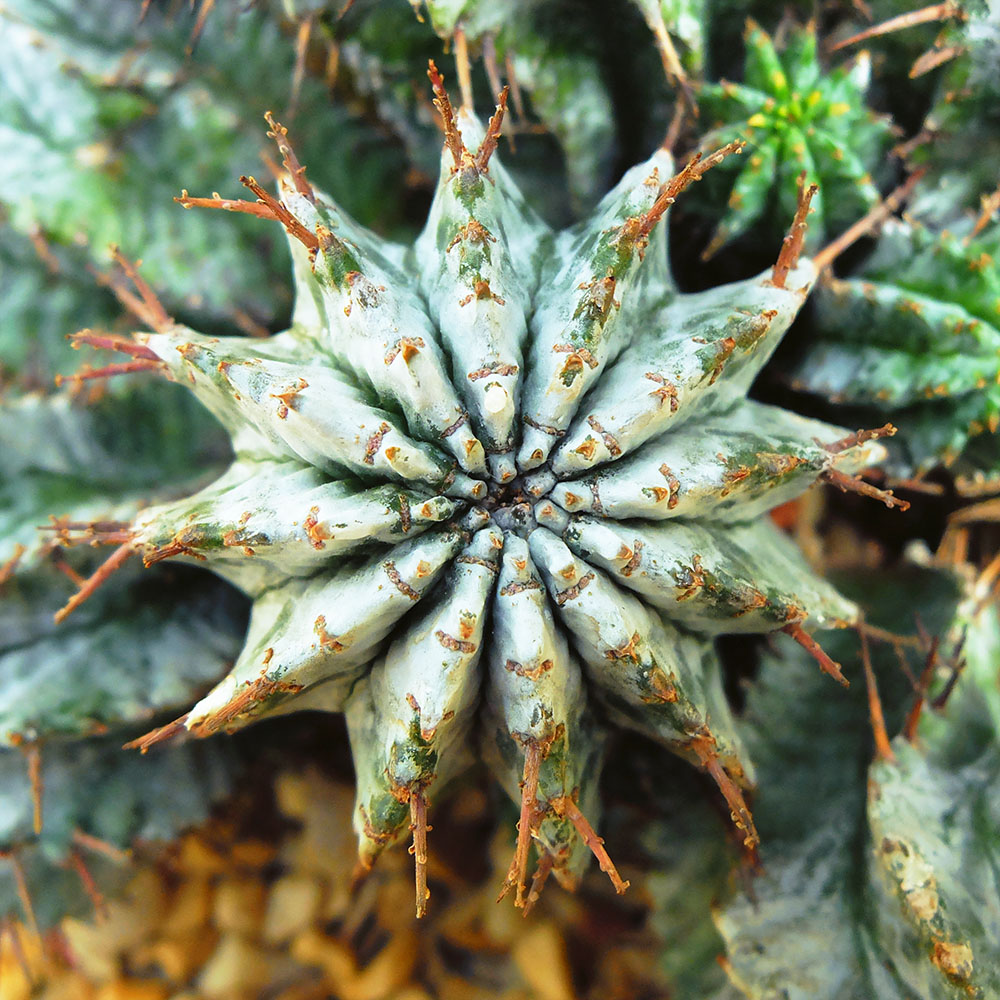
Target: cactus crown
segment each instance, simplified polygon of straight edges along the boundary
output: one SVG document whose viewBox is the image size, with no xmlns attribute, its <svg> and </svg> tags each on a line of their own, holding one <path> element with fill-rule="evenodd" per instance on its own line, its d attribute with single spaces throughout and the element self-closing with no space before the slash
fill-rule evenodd
<svg viewBox="0 0 1000 1000">
<path fill-rule="evenodd" d="M 282 125 L 267 117 L 284 163 L 276 197 L 250 176 L 242 179 L 256 201 L 182 196 L 179 203 L 248 213 L 282 223 L 293 249 L 297 298 L 291 329 L 267 340 L 203 336 L 173 321 L 133 269 L 134 293 L 122 293 L 149 328 L 130 339 L 80 334 L 77 343 L 123 351 L 131 360 L 78 378 L 146 369 L 188 386 L 229 432 L 236 458 L 220 479 L 190 497 L 141 510 L 130 522 L 87 528 L 87 540 L 114 543 L 117 551 L 60 613 L 68 615 L 133 553 L 149 565 L 168 558 L 206 565 L 245 591 L 254 601 L 249 635 L 232 671 L 184 716 L 133 743 L 144 750 L 168 738 L 233 731 L 266 716 L 309 707 L 346 712 L 358 778 L 355 824 L 365 865 L 409 829 L 413 832 L 418 914 L 425 908 L 427 803 L 465 764 L 474 743 L 521 810 L 518 843 L 504 887 L 528 908 L 549 873 L 571 887 L 592 852 L 620 891 L 626 888 L 597 835 L 597 786 L 609 718 L 658 739 L 714 778 L 751 854 L 758 840 L 742 791 L 754 778 L 727 704 L 711 639 L 722 632 L 788 631 L 839 681 L 843 676 L 802 627 L 850 622 L 856 608 L 811 573 L 793 545 L 762 515 L 824 478 L 843 484 L 882 454 L 874 440 L 746 399 L 746 391 L 799 310 L 816 272 L 800 252 L 814 187 L 800 184 L 795 219 L 775 266 L 756 278 L 686 295 L 671 280 L 663 218 L 680 192 L 744 145 L 736 141 L 677 170 L 664 148 L 630 170 L 583 223 L 555 234 L 535 216 L 496 156 L 507 92 L 485 127 L 466 105 L 455 111 L 433 62 L 429 74 L 444 131 L 440 178 L 427 224 L 412 248 L 389 243 L 361 227 L 309 182 Z M 526 876 L 533 843 L 539 869 L 529 892 Z"/>
</svg>

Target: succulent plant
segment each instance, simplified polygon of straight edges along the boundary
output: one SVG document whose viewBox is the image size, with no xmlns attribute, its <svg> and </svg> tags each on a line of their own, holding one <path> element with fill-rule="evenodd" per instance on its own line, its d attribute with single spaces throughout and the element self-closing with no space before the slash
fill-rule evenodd
<svg viewBox="0 0 1000 1000">
<path fill-rule="evenodd" d="M 43 930 L 123 882 L 122 856 L 140 839 L 171 839 L 234 787 L 235 766 L 288 733 L 322 729 L 317 716 L 251 726 L 307 709 L 344 714 L 357 779 L 353 818 L 362 868 L 412 834 L 419 916 L 428 904 L 428 867 L 429 815 L 481 760 L 507 799 L 501 892 L 527 913 L 550 875 L 571 889 L 595 856 L 624 901 L 592 872 L 590 884 L 616 912 L 653 904 L 671 996 L 824 998 L 992 996 L 996 983 L 996 574 L 989 533 L 969 530 L 996 502 L 955 513 L 940 552 L 986 569 L 888 567 L 907 541 L 939 535 L 945 506 L 998 480 L 996 196 L 987 172 L 997 133 L 988 69 L 996 26 L 990 7 L 942 4 L 904 16 L 907 25 L 945 18 L 922 85 L 901 91 L 910 63 L 872 28 L 874 85 L 867 94 L 867 57 L 836 66 L 862 8 L 823 3 L 804 29 L 770 3 L 618 1 L 610 5 L 521 0 L 504 9 L 475 0 L 318 0 L 191 11 L 111 3 L 106 29 L 76 0 L 17 0 L 0 10 L 0 182 L 0 802 L 0 939 L 17 943 L 10 914 Z M 817 481 L 905 505 L 859 477 L 876 463 L 938 498 L 888 533 L 838 497 L 820 518 Z M 243 178 L 253 198 L 206 196 L 267 146 L 258 119 L 267 106 L 295 108 L 296 147 L 270 114 L 269 182 Z M 441 39 L 454 46 L 461 108 L 453 109 L 436 66 L 416 85 Z M 870 565 L 865 580 L 820 577 L 822 562 L 846 562 L 843 538 Z M 697 262 L 699 210 L 719 225 L 709 251 L 734 243 L 715 263 Z M 94 283 L 106 239 L 145 255 L 142 275 L 123 255 Z M 84 325 L 69 346 L 102 352 L 73 376 L 62 334 Z M 882 203 L 874 182 L 924 167 Z M 642 157 L 668 130 L 668 139 L 597 201 L 613 172 Z M 473 109 L 486 80 L 500 99 L 490 120 Z M 751 14 L 742 84 L 737 45 L 725 44 Z M 235 83 L 251 76 L 261 84 L 246 102 Z M 114 296 L 141 322 L 139 333 L 122 321 Z M 903 140 L 892 162 L 881 159 L 893 131 Z M 810 542 L 809 563 L 780 523 Z M 295 308 L 280 269 L 291 255 Z M 881 228 L 873 248 L 842 249 Z"/>
<path fill-rule="evenodd" d="M 145 508 L 127 524 L 93 528 L 87 536 L 120 546 L 59 614 L 68 615 L 133 553 L 149 565 L 168 558 L 204 563 L 255 600 L 246 645 L 231 671 L 183 717 L 133 743 L 144 749 L 182 732 L 202 737 L 305 706 L 346 713 L 359 778 L 355 821 L 363 864 L 412 828 L 420 913 L 426 897 L 424 866 L 427 800 L 465 765 L 480 693 L 486 691 L 478 741 L 497 777 L 521 807 L 518 846 L 505 886 L 524 904 L 529 849 L 536 841 L 540 873 L 572 885 L 592 850 L 621 892 L 623 884 L 587 817 L 594 816 L 603 742 L 602 712 L 663 742 L 715 778 L 751 851 L 758 840 L 739 787 L 752 781 L 752 768 L 735 733 L 710 640 L 717 633 L 786 630 L 814 652 L 827 673 L 844 680 L 801 627 L 849 622 L 856 611 L 811 572 L 792 544 L 761 515 L 826 475 L 844 481 L 879 455 L 879 444 L 744 398 L 746 389 L 800 308 L 815 272 L 798 256 L 813 189 L 801 190 L 794 225 L 775 266 L 758 277 L 697 294 L 680 294 L 671 282 L 662 217 L 682 190 L 741 144 L 735 143 L 676 172 L 665 150 L 629 171 L 586 221 L 554 235 L 535 217 L 495 156 L 507 94 L 485 128 L 466 106 L 455 114 L 434 63 L 429 71 L 445 132 L 440 179 L 426 227 L 411 250 L 374 237 L 307 181 L 282 125 L 268 119 L 285 164 L 277 199 L 248 177 L 256 202 L 181 197 L 184 207 L 216 207 L 272 218 L 287 229 L 296 263 L 296 308 L 291 329 L 266 341 L 200 335 L 172 320 L 146 288 L 144 314 L 153 329 L 127 340 L 79 334 L 78 342 L 125 351 L 136 366 L 187 384 L 230 433 L 236 461 L 220 479 L 185 499 Z"/>
<path fill-rule="evenodd" d="M 715 920 L 726 941 L 730 979 L 749 997 L 769 996 L 778 983 L 792 997 L 988 997 L 998 990 L 997 931 L 1000 915 L 994 877 L 985 873 L 996 853 L 997 712 L 995 679 L 998 633 L 996 609 L 979 584 L 936 566 L 909 564 L 890 574 L 897 588 L 873 597 L 865 582 L 855 579 L 849 589 L 868 593 L 875 624 L 907 631 L 916 598 L 925 627 L 940 639 L 925 654 L 918 644 L 891 631 L 862 649 L 883 696 L 888 732 L 899 734 L 878 744 L 870 767 L 870 724 L 863 691 L 832 704 L 811 681 L 808 664 L 786 643 L 766 657 L 748 703 L 749 741 L 762 768 L 758 815 L 765 832 L 767 876 L 755 883 L 754 898 L 737 894 Z M 781 734 L 766 734 L 760 723 L 792 685 L 803 714 Z M 897 669 L 900 655 L 923 675 L 915 698 Z M 792 931 L 804 912 L 817 915 L 823 933 Z M 853 652 L 842 633 L 822 637 L 846 660 Z M 846 765 L 835 774 L 823 769 L 831 754 Z M 809 787 L 812 807 L 802 810 L 802 786 Z M 804 731 L 815 733 L 805 754 L 799 741 Z M 800 747 L 791 766 L 789 747 Z M 784 946 L 794 932 L 797 948 Z"/>
<path fill-rule="evenodd" d="M 924 473 L 941 463 L 953 467 L 971 439 L 990 440 L 1000 421 L 997 404 L 1000 288 L 995 263 L 1000 226 L 987 224 L 977 234 L 971 220 L 960 223 L 962 230 L 936 232 L 916 222 L 893 221 L 885 226 L 877 249 L 856 275 L 824 283 L 817 294 L 817 334 L 786 370 L 794 387 L 818 394 L 872 420 L 891 419 L 902 431 L 892 464 L 897 475 Z M 966 461 L 958 471 L 966 477 L 991 470 Z"/>
<path fill-rule="evenodd" d="M 804 172 L 808 182 L 820 185 L 813 205 L 818 220 L 812 229 L 811 244 L 834 235 L 878 203 L 879 193 L 871 174 L 884 152 L 890 133 L 888 122 L 865 104 L 870 64 L 866 53 L 856 58 L 853 65 L 825 71 L 820 61 L 814 27 L 794 28 L 779 51 L 768 33 L 751 20 L 745 29 L 746 59 L 743 83 L 726 81 L 703 85 L 698 100 L 710 131 L 704 141 L 712 143 L 739 136 L 749 141 L 748 157 L 732 165 L 737 171 L 727 208 L 705 252 L 709 256 L 767 215 L 776 196 L 780 217 L 790 215 L 794 207 L 796 177 Z"/>
</svg>

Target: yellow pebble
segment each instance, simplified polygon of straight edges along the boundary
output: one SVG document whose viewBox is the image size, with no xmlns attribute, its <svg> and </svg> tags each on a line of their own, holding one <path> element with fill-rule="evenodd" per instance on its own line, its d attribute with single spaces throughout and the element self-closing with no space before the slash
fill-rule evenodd
<svg viewBox="0 0 1000 1000">
<path fill-rule="evenodd" d="M 512 956 L 522 976 L 538 1000 L 574 1000 L 575 996 L 562 936 L 552 922 L 543 922 L 529 928 L 513 943 Z"/>
<path fill-rule="evenodd" d="M 215 926 L 222 932 L 232 931 L 248 935 L 256 934 L 263 920 L 266 902 L 264 885 L 254 880 L 239 878 L 231 878 L 220 881 L 215 891 L 212 915 Z"/>
<path fill-rule="evenodd" d="M 168 1000 L 169 994 L 169 988 L 164 984 L 147 980 L 129 979 L 120 979 L 100 987 L 94 1000 Z"/>
<path fill-rule="evenodd" d="M 304 877 L 286 876 L 275 882 L 271 889 L 267 902 L 262 933 L 264 940 L 271 944 L 282 944 L 312 924 L 318 915 L 322 900 L 322 887 L 316 880 Z"/>
</svg>

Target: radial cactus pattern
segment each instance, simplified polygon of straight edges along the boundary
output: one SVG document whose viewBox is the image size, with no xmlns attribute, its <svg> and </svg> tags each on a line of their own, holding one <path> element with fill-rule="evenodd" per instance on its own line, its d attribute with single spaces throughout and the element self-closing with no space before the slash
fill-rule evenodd
<svg viewBox="0 0 1000 1000">
<path fill-rule="evenodd" d="M 125 339 L 81 335 L 81 341 L 131 354 L 120 370 L 152 370 L 189 387 L 231 434 L 236 459 L 221 479 L 187 499 L 145 509 L 131 524 L 107 529 L 118 550 L 63 611 L 69 614 L 119 562 L 136 553 L 148 564 L 170 557 L 206 565 L 250 594 L 255 603 L 244 650 L 228 675 L 182 718 L 136 742 L 143 750 L 166 738 L 232 731 L 268 715 L 312 707 L 346 713 L 358 778 L 355 822 L 363 864 L 412 831 L 419 913 L 425 908 L 427 803 L 479 753 L 520 808 L 519 840 L 503 889 L 529 907 L 548 874 L 572 887 L 592 852 L 621 892 L 626 888 L 597 835 L 598 783 L 609 721 L 637 729 L 665 744 L 715 779 L 750 852 L 758 840 L 743 794 L 754 774 L 733 724 L 712 639 L 720 633 L 785 630 L 814 652 L 824 670 L 844 680 L 802 628 L 852 621 L 856 609 L 811 572 L 792 542 L 764 514 L 825 477 L 842 483 L 882 454 L 875 441 L 747 399 L 747 389 L 798 312 L 816 272 L 798 256 L 812 192 L 800 189 L 799 209 L 775 268 L 758 277 L 694 294 L 681 294 L 671 280 L 664 215 L 681 191 L 741 143 L 676 170 L 664 149 L 629 171 L 584 222 L 554 234 L 533 213 L 495 155 L 507 95 L 485 127 L 466 107 L 454 113 L 434 64 L 429 71 L 445 133 L 440 179 L 427 225 L 412 248 L 389 244 L 356 224 L 308 182 L 281 126 L 269 120 L 286 167 L 276 198 L 249 177 L 257 202 L 183 197 L 182 204 L 249 212 L 285 225 L 296 262 L 297 301 L 291 329 L 267 340 L 203 336 L 172 321 L 136 276 L 150 330 Z M 538 856 L 535 882 L 526 880 L 532 847 Z"/>
</svg>

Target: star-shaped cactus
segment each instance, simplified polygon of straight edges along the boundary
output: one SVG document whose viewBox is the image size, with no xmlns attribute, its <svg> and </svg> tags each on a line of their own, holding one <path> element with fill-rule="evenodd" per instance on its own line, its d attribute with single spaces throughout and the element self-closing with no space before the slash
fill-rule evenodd
<svg viewBox="0 0 1000 1000">
<path fill-rule="evenodd" d="M 739 136 L 749 141 L 748 155 L 739 167 L 727 208 L 705 252 L 706 257 L 749 229 L 766 211 L 775 194 L 784 217 L 790 216 L 795 196 L 795 178 L 804 170 L 807 180 L 821 188 L 812 206 L 819 223 L 811 229 L 815 239 L 834 235 L 878 203 L 879 193 L 870 174 L 890 135 L 888 122 L 867 108 L 865 101 L 870 60 L 862 53 L 851 66 L 824 71 L 819 59 L 815 29 L 809 27 L 793 30 L 780 52 L 764 29 L 750 20 L 745 33 L 746 60 L 743 84 L 726 81 L 702 86 L 700 100 L 706 124 L 714 127 L 706 141 L 713 142 Z"/>
<path fill-rule="evenodd" d="M 583 223 L 557 235 L 537 219 L 495 156 L 507 94 L 486 128 L 464 107 L 455 114 L 434 64 L 429 72 L 445 130 L 440 179 L 426 227 L 412 248 L 389 244 L 354 222 L 308 182 L 280 124 L 269 122 L 285 161 L 277 198 L 249 177 L 257 202 L 183 197 L 184 206 L 213 206 L 279 220 L 289 233 L 296 266 L 297 303 L 291 329 L 268 340 L 203 336 L 172 321 L 140 282 L 140 308 L 152 329 L 125 340 L 86 334 L 80 340 L 133 355 L 126 367 L 156 371 L 189 387 L 230 432 L 236 459 L 222 478 L 189 498 L 145 509 L 128 525 L 107 529 L 117 548 L 110 567 L 137 553 L 148 565 L 169 557 L 205 564 L 255 600 L 246 644 L 230 673 L 183 717 L 135 742 L 143 749 L 170 737 L 232 731 L 266 716 L 310 707 L 346 712 L 358 776 L 355 822 L 364 864 L 411 829 L 417 870 L 417 910 L 424 911 L 427 804 L 478 749 L 521 810 L 517 849 L 505 885 L 527 906 L 548 874 L 572 886 L 592 851 L 621 891 L 625 886 L 596 834 L 597 786 L 609 719 L 649 734 L 713 776 L 750 851 L 758 838 L 742 794 L 754 777 L 732 721 L 711 639 L 721 633 L 784 630 L 812 650 L 826 671 L 844 680 L 802 628 L 850 621 L 856 609 L 811 572 L 793 544 L 763 514 L 825 477 L 842 481 L 880 456 L 878 443 L 746 398 L 747 389 L 803 303 L 815 272 L 799 255 L 812 189 L 801 189 L 793 227 L 774 268 L 754 278 L 695 294 L 681 294 L 671 281 L 663 216 L 680 192 L 741 145 L 733 144 L 677 172 L 664 149 L 629 171 Z M 525 876 L 533 841 L 539 872 L 529 892 Z M 84 584 L 68 613 L 108 574 L 104 569 Z"/>
</svg>

